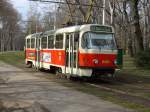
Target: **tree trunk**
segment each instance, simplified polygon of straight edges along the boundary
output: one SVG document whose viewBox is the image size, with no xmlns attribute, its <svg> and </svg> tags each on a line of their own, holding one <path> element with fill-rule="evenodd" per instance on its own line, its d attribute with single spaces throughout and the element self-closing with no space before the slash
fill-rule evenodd
<svg viewBox="0 0 150 112">
<path fill-rule="evenodd" d="M 143 39 L 144 43 L 143 41 L 144 45 L 144 49 L 148 49 L 149 45 L 149 41 L 148 32 L 148 12 L 147 14 L 148 10 L 146 0 L 144 0 L 143 6 L 144 18 L 144 34 L 143 32 L 144 36 L 144 41 Z"/>
<path fill-rule="evenodd" d="M 123 10 L 125 18 L 126 24 L 127 24 L 127 28 L 126 28 L 128 33 L 127 36 L 127 43 L 128 49 L 128 53 L 132 58 L 134 56 L 133 47 L 133 43 L 131 29 L 131 24 L 129 20 L 129 17 L 126 10 L 128 9 L 126 9 L 127 7 L 127 1 L 124 1 L 123 4 Z"/>
<path fill-rule="evenodd" d="M 134 22 L 133 25 L 135 30 L 134 34 L 135 32 L 136 46 L 136 53 L 144 50 L 143 44 L 143 40 L 142 33 L 140 28 L 140 24 L 139 20 L 140 20 L 139 16 L 138 7 L 139 0 L 132 0 L 132 10 L 133 12 L 132 13 Z"/>
</svg>

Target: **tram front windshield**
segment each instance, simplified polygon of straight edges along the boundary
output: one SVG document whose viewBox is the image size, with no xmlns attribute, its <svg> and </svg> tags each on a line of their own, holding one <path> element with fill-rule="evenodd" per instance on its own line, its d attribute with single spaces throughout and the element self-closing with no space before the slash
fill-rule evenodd
<svg viewBox="0 0 150 112">
<path fill-rule="evenodd" d="M 94 49 L 104 49 L 109 50 L 116 49 L 116 45 L 114 39 L 113 34 L 108 34 L 96 33 L 92 32 L 88 32 L 84 34 L 82 40 L 82 46 L 83 48 Z"/>
</svg>

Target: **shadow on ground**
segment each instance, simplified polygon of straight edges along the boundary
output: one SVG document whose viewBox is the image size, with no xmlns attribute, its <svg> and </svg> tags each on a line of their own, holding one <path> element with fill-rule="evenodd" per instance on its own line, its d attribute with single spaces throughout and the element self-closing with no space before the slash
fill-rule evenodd
<svg viewBox="0 0 150 112">
<path fill-rule="evenodd" d="M 46 108 L 46 107 L 41 104 L 37 102 L 27 101 L 5 101 L 1 100 L 0 103 L 0 112 L 52 112 Z"/>
</svg>

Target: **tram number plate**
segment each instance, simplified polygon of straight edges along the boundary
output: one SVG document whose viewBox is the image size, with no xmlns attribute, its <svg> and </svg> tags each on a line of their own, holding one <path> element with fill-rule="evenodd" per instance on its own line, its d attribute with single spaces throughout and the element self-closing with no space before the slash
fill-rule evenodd
<svg viewBox="0 0 150 112">
<path fill-rule="evenodd" d="M 108 60 L 103 60 L 102 63 L 105 64 L 109 64 L 111 62 Z"/>
<path fill-rule="evenodd" d="M 95 31 L 106 32 L 112 32 L 112 28 L 107 26 L 91 26 L 90 30 L 91 28 L 91 31 Z"/>
</svg>

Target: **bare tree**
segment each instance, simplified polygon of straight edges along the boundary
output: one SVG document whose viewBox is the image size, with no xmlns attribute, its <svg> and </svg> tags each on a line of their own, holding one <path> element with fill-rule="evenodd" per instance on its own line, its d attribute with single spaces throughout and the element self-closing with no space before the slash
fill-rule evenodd
<svg viewBox="0 0 150 112">
<path fill-rule="evenodd" d="M 116 38 L 118 43 L 119 48 L 124 48 L 125 52 L 127 50 L 130 55 L 133 56 L 138 52 L 142 51 L 150 47 L 150 26 L 150 11 L 147 11 L 150 9 L 149 0 L 106 0 L 105 9 L 105 24 L 114 26 L 116 34 Z M 56 22 L 58 27 L 62 27 L 62 24 L 69 22 L 71 22 L 75 24 L 84 23 L 95 23 L 102 24 L 103 0 L 60 0 L 63 1 L 63 4 L 57 4 L 58 7 L 59 5 L 59 11 L 51 12 L 47 18 L 45 15 L 45 21 L 51 20 L 48 25 L 52 25 L 53 21 L 53 13 L 57 13 L 56 18 L 57 16 L 57 20 Z"/>
<path fill-rule="evenodd" d="M 131 0 L 131 5 L 132 3 L 131 8 L 132 12 L 133 11 L 132 13 L 133 19 L 134 31 L 135 29 L 134 34 L 135 32 L 136 46 L 136 52 L 139 52 L 144 50 L 143 42 L 143 38 L 141 29 L 140 24 L 140 19 L 139 12 L 138 8 L 139 0 Z"/>
<path fill-rule="evenodd" d="M 0 5 L 0 20 L 2 25 L 0 26 L 2 26 L 0 30 L 0 51 L 4 51 L 13 50 L 21 49 L 22 48 L 17 48 L 18 43 L 16 43 L 17 38 L 22 40 L 22 38 L 17 36 L 23 32 L 20 29 L 20 27 L 19 22 L 21 17 L 16 10 L 16 9 L 13 8 L 12 4 L 9 3 L 8 0 L 1 0 Z"/>
</svg>

